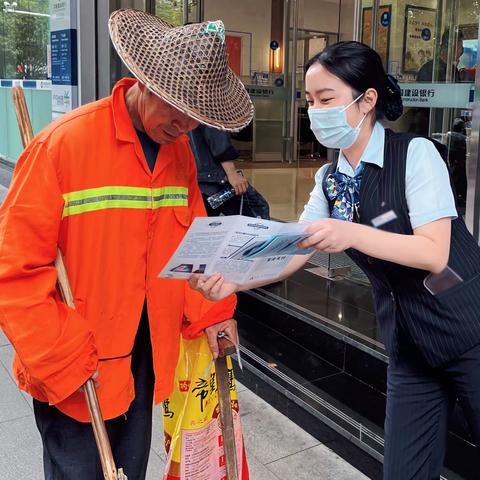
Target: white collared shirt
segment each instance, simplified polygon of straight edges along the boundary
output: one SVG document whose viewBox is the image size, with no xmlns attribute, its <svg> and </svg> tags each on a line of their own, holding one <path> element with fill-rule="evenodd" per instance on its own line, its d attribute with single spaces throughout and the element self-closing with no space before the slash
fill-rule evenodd
<svg viewBox="0 0 480 480">
<path fill-rule="evenodd" d="M 410 222 L 413 229 L 443 218 L 449 217 L 453 219 L 457 217 L 455 202 L 446 165 L 433 143 L 424 138 L 414 138 L 409 143 L 406 162 L 405 194 L 409 212 Z M 351 177 L 358 173 L 362 163 L 371 163 L 383 168 L 384 158 L 385 129 L 378 121 L 374 127 L 368 143 L 358 165 L 354 171 L 344 155 L 340 152 L 337 168 L 338 171 Z M 329 204 L 322 187 L 324 177 L 329 164 L 321 167 L 315 175 L 315 186 L 299 220 L 311 222 L 324 218 L 330 218 Z"/>
</svg>

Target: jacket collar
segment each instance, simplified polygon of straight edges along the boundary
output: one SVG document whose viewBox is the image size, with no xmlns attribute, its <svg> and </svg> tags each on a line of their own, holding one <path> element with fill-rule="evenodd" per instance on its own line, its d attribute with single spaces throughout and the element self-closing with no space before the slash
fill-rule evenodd
<svg viewBox="0 0 480 480">
<path fill-rule="evenodd" d="M 125 94 L 131 87 L 137 83 L 137 80 L 132 78 L 124 78 L 117 82 L 113 89 L 111 98 L 114 123 L 116 132 L 116 138 L 119 140 L 135 143 L 136 139 L 136 133 L 131 119 L 128 112 L 125 99 Z"/>
</svg>

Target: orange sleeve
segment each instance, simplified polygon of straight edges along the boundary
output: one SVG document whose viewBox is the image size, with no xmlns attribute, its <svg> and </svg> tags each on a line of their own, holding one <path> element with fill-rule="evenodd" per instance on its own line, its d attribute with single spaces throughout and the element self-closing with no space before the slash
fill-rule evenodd
<svg viewBox="0 0 480 480">
<path fill-rule="evenodd" d="M 92 375 L 97 365 L 97 353 L 92 333 L 86 327 L 85 319 L 59 301 L 56 286 L 57 275 L 53 263 L 56 256 L 59 229 L 64 204 L 54 164 L 46 144 L 34 140 L 20 157 L 9 192 L 0 210 L 0 326 L 13 345 L 30 381 L 45 394 L 50 404 L 56 404 L 71 395 Z"/>
<path fill-rule="evenodd" d="M 186 338 L 194 338 L 199 336 L 207 327 L 233 317 L 237 301 L 236 295 L 231 295 L 222 301 L 214 302 L 205 299 L 200 293 L 193 290 L 189 287 L 188 282 L 185 282 L 185 296 L 184 317 L 186 321 L 183 330 L 183 336 Z M 189 205 L 191 205 L 193 211 L 192 220 L 196 217 L 205 217 L 206 213 L 201 194 L 198 186 L 197 177 L 193 154 L 191 154 L 193 166 L 189 184 Z"/>
</svg>

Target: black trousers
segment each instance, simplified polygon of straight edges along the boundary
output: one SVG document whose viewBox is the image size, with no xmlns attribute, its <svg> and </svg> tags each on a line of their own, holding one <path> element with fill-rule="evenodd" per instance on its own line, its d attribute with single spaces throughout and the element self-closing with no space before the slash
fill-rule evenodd
<svg viewBox="0 0 480 480">
<path fill-rule="evenodd" d="M 449 418 L 457 398 L 467 420 L 473 443 L 480 447 L 480 344 L 465 353 L 459 358 L 442 368 L 434 369 L 430 367 L 417 355 L 402 352 L 397 360 L 392 360 L 388 368 L 387 402 L 385 432 L 384 480 L 439 480 L 445 454 Z M 480 471 L 480 457 L 477 470 Z"/>
<path fill-rule="evenodd" d="M 151 443 L 154 378 L 152 352 L 147 313 L 144 309 L 135 341 L 132 357 L 132 371 L 135 381 L 136 396 L 125 415 L 107 421 L 106 426 L 117 468 L 122 467 L 129 480 L 141 480 L 145 479 Z M 91 425 L 79 422 L 65 415 L 55 408 L 45 403 L 34 400 L 34 411 L 36 422 L 42 438 L 45 480 L 104 480 L 97 449 Z"/>
</svg>

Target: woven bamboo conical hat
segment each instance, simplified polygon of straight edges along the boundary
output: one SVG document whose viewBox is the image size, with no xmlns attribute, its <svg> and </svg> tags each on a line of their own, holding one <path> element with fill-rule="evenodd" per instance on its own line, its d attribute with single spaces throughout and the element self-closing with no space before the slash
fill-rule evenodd
<svg viewBox="0 0 480 480">
<path fill-rule="evenodd" d="M 157 17 L 144 12 L 131 9 L 121 9 L 112 13 L 109 22 L 109 29 L 112 42 L 122 60 L 137 79 L 160 98 L 191 117 L 206 125 L 229 131 L 238 131 L 245 127 L 253 118 L 253 104 L 244 86 L 229 67 L 225 41 L 224 25 L 221 21 L 207 22 L 174 27 Z"/>
</svg>

